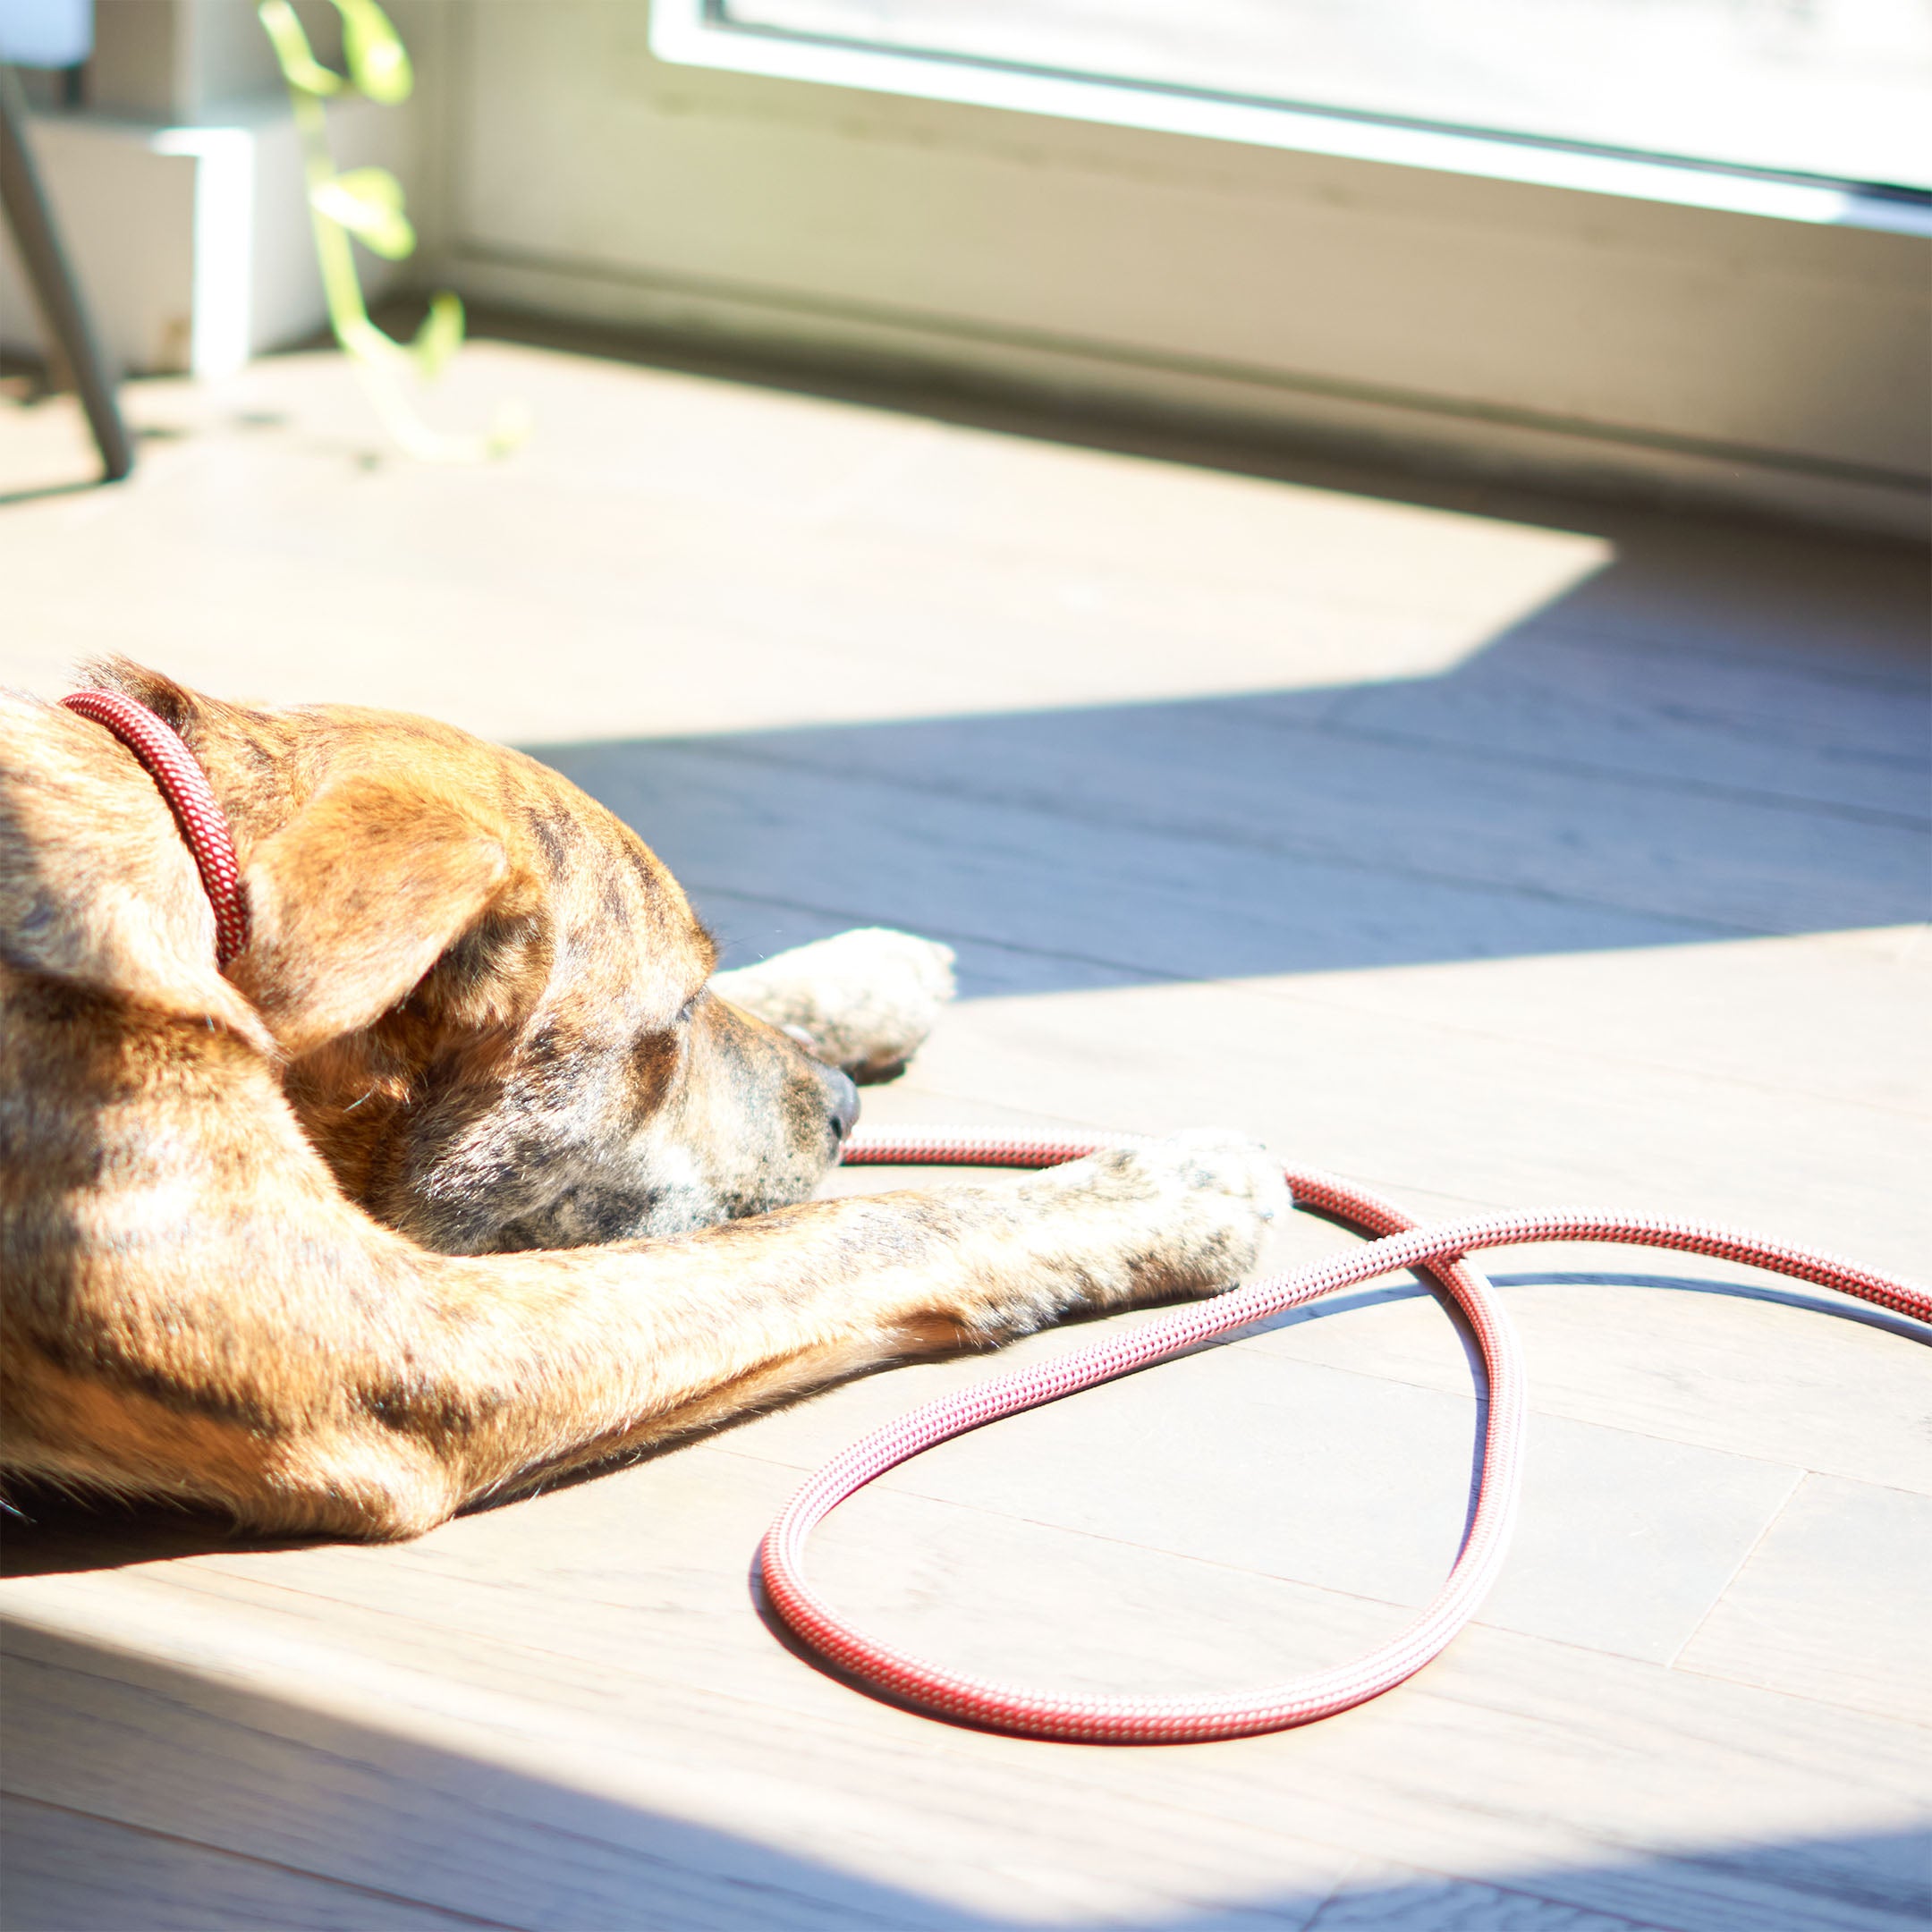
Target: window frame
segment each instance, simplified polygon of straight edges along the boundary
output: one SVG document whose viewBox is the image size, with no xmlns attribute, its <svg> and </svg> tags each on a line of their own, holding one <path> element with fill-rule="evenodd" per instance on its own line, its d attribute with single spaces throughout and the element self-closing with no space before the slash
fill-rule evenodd
<svg viewBox="0 0 1932 1932">
<path fill-rule="evenodd" d="M 732 21 L 718 0 L 653 0 L 652 51 L 665 62 L 774 78 L 1322 155 L 1788 220 L 1876 229 L 1932 237 L 1932 191 L 1882 188 L 1801 173 L 1621 150 L 1598 144 L 1526 134 L 1492 133 L 1343 108 L 1324 110 L 1182 87 L 1084 75 L 986 58 L 877 47 Z"/>
</svg>

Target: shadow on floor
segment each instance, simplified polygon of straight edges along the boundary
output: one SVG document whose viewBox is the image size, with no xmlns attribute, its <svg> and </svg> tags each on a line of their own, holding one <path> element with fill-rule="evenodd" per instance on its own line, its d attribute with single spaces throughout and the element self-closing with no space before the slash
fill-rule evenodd
<svg viewBox="0 0 1932 1932">
<path fill-rule="evenodd" d="M 580 1728 L 589 1741 L 568 1783 L 513 1767 L 532 1741 L 505 1734 L 503 1763 L 477 1760 L 410 1736 L 411 1711 L 380 1731 L 334 1713 L 331 1685 L 309 1680 L 286 1705 L 234 1685 L 12 1623 L 5 1629 L 10 1740 L 5 1834 L 8 1923 L 27 1932 L 119 1927 L 419 1927 L 459 1923 L 533 1928 L 894 1928 L 894 1932 L 1026 1932 L 1030 1926 L 1140 1926 L 1184 1932 L 1248 1927 L 1534 1928 L 1665 1926 L 1694 1932 L 1919 1927 L 1932 1911 L 1932 1835 L 1900 1830 L 1618 1855 L 1614 1860 L 1455 1880 L 1408 1872 L 1353 1891 L 1229 1897 L 1209 1872 L 1166 1860 L 1047 1837 L 1026 1854 L 1046 1880 L 1146 1868 L 1136 1882 L 1204 1902 L 1143 1918 L 991 1915 L 945 1900 L 944 1870 L 959 1868 L 961 1847 L 1000 1821 L 976 1818 L 970 1790 L 931 1846 L 935 1896 L 774 1847 L 786 1821 L 749 1816 L 729 1832 L 603 1795 L 594 1786 L 652 1773 L 623 1757 L 620 1719 L 561 1717 L 554 1750 Z M 914 1814 L 889 1793 L 853 1792 L 855 1815 L 902 1832 Z M 1482 1802 L 1494 1812 L 1541 1809 L 1534 1796 L 1496 1792 Z M 758 1775 L 784 1780 L 776 1739 Z M 887 1862 L 922 1856 L 900 1839 Z M 804 1721 L 774 1712 L 781 1730 Z"/>
<path fill-rule="evenodd" d="M 1036 992 L 1162 979 L 1238 977 L 1675 943 L 1912 922 L 1928 915 L 1926 665 L 1891 638 L 1747 637 L 1729 648 L 1667 648 L 1593 628 L 1606 590 L 1586 584 L 1443 676 L 1312 690 L 537 749 L 642 833 L 720 929 L 733 964 L 854 923 L 898 924 L 959 945 L 967 993 Z"/>
<path fill-rule="evenodd" d="M 196 1555 L 230 1555 L 306 1546 L 311 1539 L 261 1538 L 238 1528 L 229 1517 L 193 1509 L 174 1509 L 149 1499 L 124 1503 L 111 1497 L 81 1496 L 15 1479 L 9 1481 L 4 1513 L 0 1513 L 0 1577 L 12 1578 L 118 1569 Z"/>
</svg>

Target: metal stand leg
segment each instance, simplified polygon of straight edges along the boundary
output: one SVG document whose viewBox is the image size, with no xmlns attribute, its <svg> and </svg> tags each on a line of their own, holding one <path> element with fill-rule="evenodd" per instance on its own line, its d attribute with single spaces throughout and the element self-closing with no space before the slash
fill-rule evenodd
<svg viewBox="0 0 1932 1932">
<path fill-rule="evenodd" d="M 109 482 L 127 477 L 133 466 L 132 449 L 78 288 L 62 250 L 29 143 L 24 98 L 13 69 L 0 62 L 0 198 L 45 320 L 72 370 Z"/>
</svg>

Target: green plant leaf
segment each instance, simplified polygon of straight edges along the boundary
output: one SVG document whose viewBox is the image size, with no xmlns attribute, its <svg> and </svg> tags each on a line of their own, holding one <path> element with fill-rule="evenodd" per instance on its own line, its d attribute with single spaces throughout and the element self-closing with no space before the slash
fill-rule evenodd
<svg viewBox="0 0 1932 1932">
<path fill-rule="evenodd" d="M 440 374 L 462 343 L 464 327 L 464 310 L 460 297 L 446 290 L 433 296 L 429 312 L 410 346 L 420 376 L 427 380 L 433 379 Z"/>
<path fill-rule="evenodd" d="M 342 77 L 316 61 L 305 33 L 288 0 L 263 0 L 257 12 L 275 54 L 286 83 L 292 88 L 313 96 L 325 97 L 340 92 L 344 83 Z"/>
<path fill-rule="evenodd" d="M 412 67 L 399 36 L 375 0 L 334 0 L 343 21 L 344 59 L 354 84 L 365 96 L 381 104 L 394 105 L 409 98 L 413 84 Z"/>
<path fill-rule="evenodd" d="M 378 168 L 360 168 L 345 173 L 310 190 L 310 201 L 318 212 L 335 222 L 377 255 L 391 260 L 407 257 L 416 246 L 414 230 L 403 213 L 402 186 L 390 172 Z"/>
<path fill-rule="evenodd" d="M 378 167 L 365 167 L 343 172 L 336 178 L 337 184 L 351 193 L 360 201 L 389 213 L 401 213 L 405 204 L 404 191 L 399 180 L 388 170 Z"/>
<path fill-rule="evenodd" d="M 462 342 L 462 304 L 452 292 L 438 293 L 413 340 L 406 345 L 393 339 L 369 318 L 351 239 L 393 260 L 409 255 L 416 245 L 400 182 L 385 169 L 363 168 L 339 174 L 335 169 L 323 98 L 354 88 L 382 105 L 407 99 L 413 74 L 405 51 L 376 0 L 333 0 L 342 18 L 349 80 L 318 64 L 289 0 L 261 0 L 257 11 L 289 86 L 309 190 L 314 238 L 326 308 L 335 337 L 393 440 L 406 452 L 425 462 L 469 462 L 508 453 L 530 433 L 530 413 L 518 403 L 503 407 L 486 435 L 445 435 L 425 424 L 409 399 L 410 378 L 430 379 L 444 369 Z"/>
</svg>

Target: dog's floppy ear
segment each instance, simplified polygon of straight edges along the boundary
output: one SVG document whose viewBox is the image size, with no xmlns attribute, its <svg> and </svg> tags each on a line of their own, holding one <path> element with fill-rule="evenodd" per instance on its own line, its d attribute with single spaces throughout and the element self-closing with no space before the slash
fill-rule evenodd
<svg viewBox="0 0 1932 1932">
<path fill-rule="evenodd" d="M 501 893 L 512 869 L 504 842 L 472 806 L 390 778 L 360 775 L 329 783 L 287 826 L 253 849 L 242 874 L 250 925 L 249 943 L 230 968 L 229 978 L 256 1005 L 284 1050 L 293 1059 L 376 1020 L 404 998 Z"/>
</svg>

